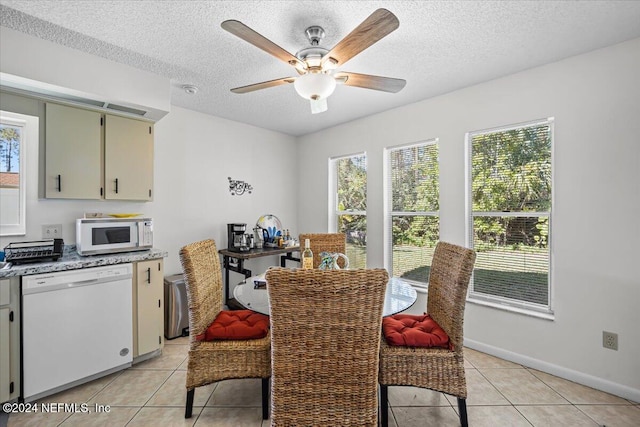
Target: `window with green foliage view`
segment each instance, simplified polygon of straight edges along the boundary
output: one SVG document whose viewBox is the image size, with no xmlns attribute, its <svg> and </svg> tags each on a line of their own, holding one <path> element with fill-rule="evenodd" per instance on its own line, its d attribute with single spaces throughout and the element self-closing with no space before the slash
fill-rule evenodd
<svg viewBox="0 0 640 427">
<path fill-rule="evenodd" d="M 542 311 L 550 311 L 550 219 L 552 199 L 552 120 L 546 120 L 516 127 L 497 130 L 475 132 L 468 134 L 469 154 L 469 203 L 471 208 L 469 218 L 469 245 L 476 250 L 477 256 L 470 291 L 470 297 Z"/>
<path fill-rule="evenodd" d="M 346 238 L 346 254 L 350 262 L 350 268 L 366 268 L 366 238 L 367 180 L 366 153 L 334 159 L 331 160 L 333 172 L 335 179 L 335 214 L 337 219 L 335 232 L 345 233 Z"/>
<path fill-rule="evenodd" d="M 0 236 L 7 236 L 24 235 L 26 231 L 26 179 L 25 160 L 27 135 L 27 130 L 37 142 L 37 118 L 6 111 L 0 111 Z"/>
<path fill-rule="evenodd" d="M 387 219 L 387 229 L 389 234 L 391 274 L 405 279 L 427 283 L 434 250 L 439 238 L 439 176 L 438 147 L 435 140 L 411 145 L 386 149 L 386 169 L 388 194 Z"/>
</svg>

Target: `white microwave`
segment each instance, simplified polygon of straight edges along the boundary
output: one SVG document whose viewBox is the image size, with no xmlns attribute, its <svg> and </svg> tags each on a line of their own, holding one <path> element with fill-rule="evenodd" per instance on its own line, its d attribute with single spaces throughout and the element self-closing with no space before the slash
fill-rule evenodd
<svg viewBox="0 0 640 427">
<path fill-rule="evenodd" d="M 153 245 L 153 220 L 149 218 L 83 218 L 76 220 L 76 249 L 79 255 L 91 255 L 135 251 L 151 249 Z"/>
</svg>

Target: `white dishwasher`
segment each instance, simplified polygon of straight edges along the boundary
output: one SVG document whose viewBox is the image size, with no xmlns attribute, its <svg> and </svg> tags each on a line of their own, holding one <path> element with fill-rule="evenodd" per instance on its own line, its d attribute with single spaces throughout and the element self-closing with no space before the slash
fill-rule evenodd
<svg viewBox="0 0 640 427">
<path fill-rule="evenodd" d="M 121 369 L 131 365 L 133 349 L 132 322 L 132 264 L 119 264 L 111 266 L 87 268 L 69 271 L 26 276 L 22 277 L 23 385 L 23 399 L 31 401 Z"/>
</svg>

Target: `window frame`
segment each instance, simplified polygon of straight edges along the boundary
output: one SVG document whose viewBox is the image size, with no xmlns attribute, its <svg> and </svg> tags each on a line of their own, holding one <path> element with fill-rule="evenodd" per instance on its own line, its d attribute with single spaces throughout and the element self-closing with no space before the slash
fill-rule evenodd
<svg viewBox="0 0 640 427">
<path fill-rule="evenodd" d="M 21 128 L 19 147 L 19 194 L 18 207 L 19 211 L 17 224 L 2 224 L 0 221 L 0 237 L 26 235 L 26 204 L 27 182 L 27 141 L 32 137 L 30 132 L 34 132 L 37 141 L 38 127 L 38 117 L 8 111 L 0 110 L 0 123 L 7 125 Z"/>
<path fill-rule="evenodd" d="M 383 171 L 384 181 L 383 185 L 384 201 L 384 234 L 383 238 L 384 244 L 384 257 L 385 267 L 392 277 L 396 275 L 393 269 L 393 216 L 437 217 L 440 226 L 440 211 L 393 211 L 391 173 L 390 156 L 393 151 L 423 146 L 435 145 L 438 151 L 438 166 L 440 166 L 440 153 L 439 138 L 432 138 L 415 142 L 385 147 L 383 155 Z M 425 282 L 404 278 L 402 279 L 411 283 L 413 286 L 428 289 L 428 278 L 425 278 Z M 438 171 L 438 199 L 440 199 L 440 174 Z M 440 227 L 438 229 L 438 236 L 440 236 Z"/>
<path fill-rule="evenodd" d="M 328 231 L 335 233 L 340 232 L 338 228 L 339 221 L 339 217 L 343 215 L 357 215 L 364 216 L 366 221 L 367 211 L 355 210 L 338 210 L 338 171 L 337 166 L 339 161 L 345 159 L 361 156 L 364 156 L 365 162 L 365 170 L 367 174 L 367 184 L 365 190 L 366 197 L 368 198 L 368 158 L 366 150 L 354 153 L 331 157 L 328 160 L 328 190 L 329 194 L 328 215 Z M 365 263 L 368 258 L 366 244 L 365 246 Z M 366 229 L 368 230 L 368 220 Z"/>
<path fill-rule="evenodd" d="M 465 232 L 467 247 L 474 249 L 474 234 L 473 225 L 475 217 L 490 216 L 519 217 L 533 217 L 546 215 L 548 219 L 548 260 L 547 283 L 547 305 L 540 304 L 482 293 L 474 291 L 474 275 L 470 280 L 467 301 L 478 304 L 518 313 L 550 320 L 554 320 L 553 299 L 553 283 L 552 279 L 553 259 L 553 207 L 555 203 L 555 172 L 555 152 L 554 117 L 540 119 L 503 126 L 467 132 L 465 136 L 465 215 L 466 219 Z M 550 207 L 548 211 L 493 212 L 485 211 L 474 217 L 472 194 L 472 158 L 473 154 L 472 147 L 474 136 L 509 131 L 511 130 L 545 125 L 549 126 L 551 169 L 551 186 Z"/>
</svg>

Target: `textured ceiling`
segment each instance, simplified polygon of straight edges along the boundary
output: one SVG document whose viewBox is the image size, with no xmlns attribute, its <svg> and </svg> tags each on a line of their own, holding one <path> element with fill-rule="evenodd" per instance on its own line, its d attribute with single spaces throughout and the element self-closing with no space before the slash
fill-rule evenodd
<svg viewBox="0 0 640 427">
<path fill-rule="evenodd" d="M 379 112 L 640 36 L 640 1 L 246 1 L 37 1 L 0 0 L 0 25 L 86 52 L 170 78 L 172 83 L 171 104 L 293 135 L 302 135 Z M 342 70 L 406 79 L 407 85 L 401 92 L 394 94 L 340 85 L 328 100 L 329 111 L 312 115 L 307 101 L 297 95 L 291 84 L 240 95 L 231 93 L 230 88 L 295 75 L 293 68 L 222 29 L 219 23 L 228 19 L 239 20 L 293 54 L 309 44 L 303 31 L 310 25 L 321 25 L 327 33 L 322 45 L 330 49 L 380 6 L 397 14 L 400 24 L 398 29 L 348 62 Z M 200 89 L 196 95 L 188 95 L 180 87 L 191 83 Z"/>
</svg>

